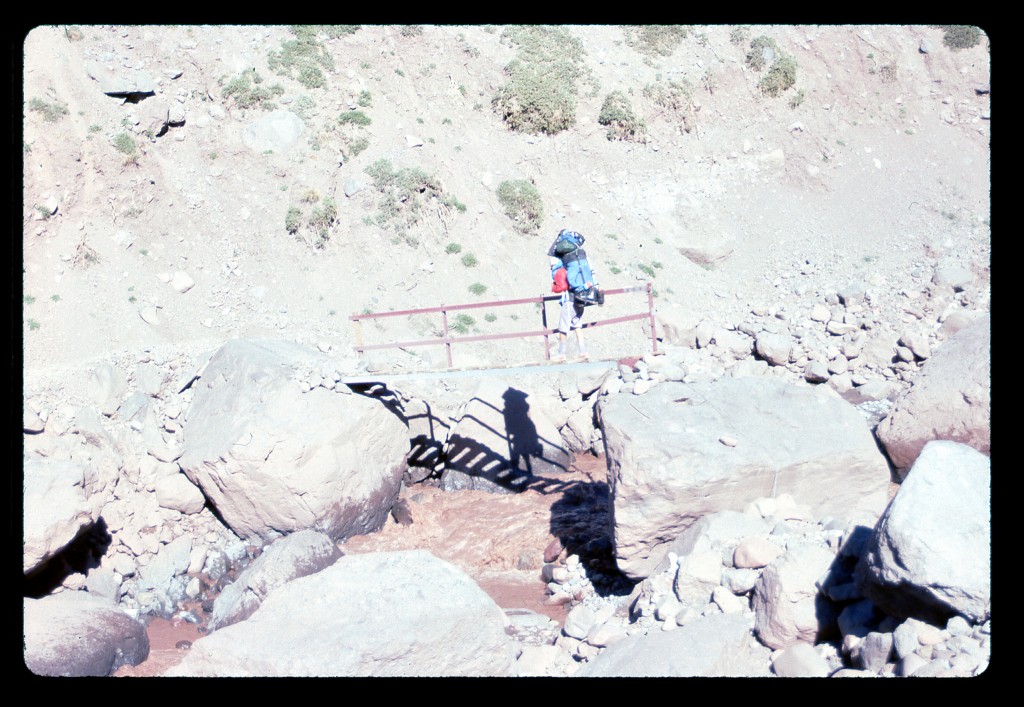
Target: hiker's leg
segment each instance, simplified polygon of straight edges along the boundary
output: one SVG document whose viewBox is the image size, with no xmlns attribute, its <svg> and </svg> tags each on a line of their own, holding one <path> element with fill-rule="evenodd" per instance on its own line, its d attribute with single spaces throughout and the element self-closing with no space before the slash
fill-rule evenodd
<svg viewBox="0 0 1024 707">
<path fill-rule="evenodd" d="M 576 335 L 579 355 L 583 358 L 587 356 L 585 341 L 582 328 L 582 318 L 584 310 L 584 306 L 576 304 L 574 307 L 574 314 L 573 323 Z"/>
<path fill-rule="evenodd" d="M 568 332 L 572 330 L 572 326 L 574 315 L 572 303 L 566 302 L 561 305 L 558 332 L 558 355 L 564 356 L 566 352 L 567 338 Z"/>
</svg>

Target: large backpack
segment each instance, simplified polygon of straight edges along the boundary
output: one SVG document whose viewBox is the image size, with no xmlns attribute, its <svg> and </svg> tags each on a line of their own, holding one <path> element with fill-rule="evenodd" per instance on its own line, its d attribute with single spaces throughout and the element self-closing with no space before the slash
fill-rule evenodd
<svg viewBox="0 0 1024 707">
<path fill-rule="evenodd" d="M 555 255 L 560 258 L 566 270 L 568 285 L 572 291 L 578 293 L 586 289 L 586 282 L 593 282 L 593 275 L 585 252 L 582 247 L 585 239 L 581 234 L 564 228 L 559 233 L 552 250 Z"/>
</svg>

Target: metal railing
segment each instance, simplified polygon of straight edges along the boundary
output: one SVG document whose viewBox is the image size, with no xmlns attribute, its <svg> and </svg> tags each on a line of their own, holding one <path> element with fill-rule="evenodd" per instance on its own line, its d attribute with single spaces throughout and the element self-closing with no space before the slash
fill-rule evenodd
<svg viewBox="0 0 1024 707">
<path fill-rule="evenodd" d="M 384 312 L 370 312 L 352 315 L 350 319 L 355 329 L 355 351 L 360 354 L 372 350 L 421 346 L 442 345 L 446 348 L 448 367 L 452 369 L 452 344 L 516 338 L 544 337 L 545 360 L 550 360 L 551 356 L 549 337 L 558 333 L 557 329 L 548 326 L 545 302 L 560 299 L 560 295 L 541 295 L 535 297 L 464 304 L 442 305 L 434 307 Z M 542 329 L 494 334 L 462 336 L 452 336 L 448 320 L 448 312 L 473 309 L 488 308 L 528 304 L 537 303 L 541 304 Z M 443 335 L 439 338 L 376 344 L 363 344 L 361 324 L 363 320 L 436 313 L 442 314 Z M 633 293 L 647 293 L 647 311 L 583 323 L 580 328 L 584 329 L 646 319 L 650 322 L 652 352 L 658 354 L 656 335 L 652 284 L 648 281 L 642 286 L 604 290 L 605 297 Z"/>
</svg>

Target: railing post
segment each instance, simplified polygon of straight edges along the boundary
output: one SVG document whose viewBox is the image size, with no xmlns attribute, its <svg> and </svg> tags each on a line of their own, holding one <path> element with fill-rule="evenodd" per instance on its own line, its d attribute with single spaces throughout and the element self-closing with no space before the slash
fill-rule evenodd
<svg viewBox="0 0 1024 707">
<path fill-rule="evenodd" d="M 542 326 L 545 332 L 544 336 L 545 358 L 546 362 L 550 360 L 550 346 L 549 335 L 546 333 L 548 328 L 546 313 L 546 305 L 543 293 L 540 297 L 540 301 L 542 309 Z"/>
<path fill-rule="evenodd" d="M 453 367 L 453 361 L 452 357 L 450 336 L 447 315 L 447 311 L 443 303 L 440 307 L 443 319 L 443 327 L 444 341 L 446 349 L 447 359 L 449 369 Z"/>
<path fill-rule="evenodd" d="M 653 354 L 658 354 L 657 345 L 656 328 L 654 312 L 653 294 L 651 281 L 647 281 L 648 306 L 649 310 L 649 321 L 650 325 Z"/>
</svg>

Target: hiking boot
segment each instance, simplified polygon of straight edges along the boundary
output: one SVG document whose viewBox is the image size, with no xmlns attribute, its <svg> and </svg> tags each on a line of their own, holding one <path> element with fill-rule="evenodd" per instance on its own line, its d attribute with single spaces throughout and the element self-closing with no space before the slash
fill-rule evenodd
<svg viewBox="0 0 1024 707">
<path fill-rule="evenodd" d="M 588 353 L 584 352 L 581 352 L 578 356 L 578 360 L 583 361 L 589 361 L 590 358 Z"/>
<path fill-rule="evenodd" d="M 558 363 L 565 362 L 566 358 L 565 354 L 556 354 L 551 357 L 550 361 L 553 363 Z"/>
</svg>

